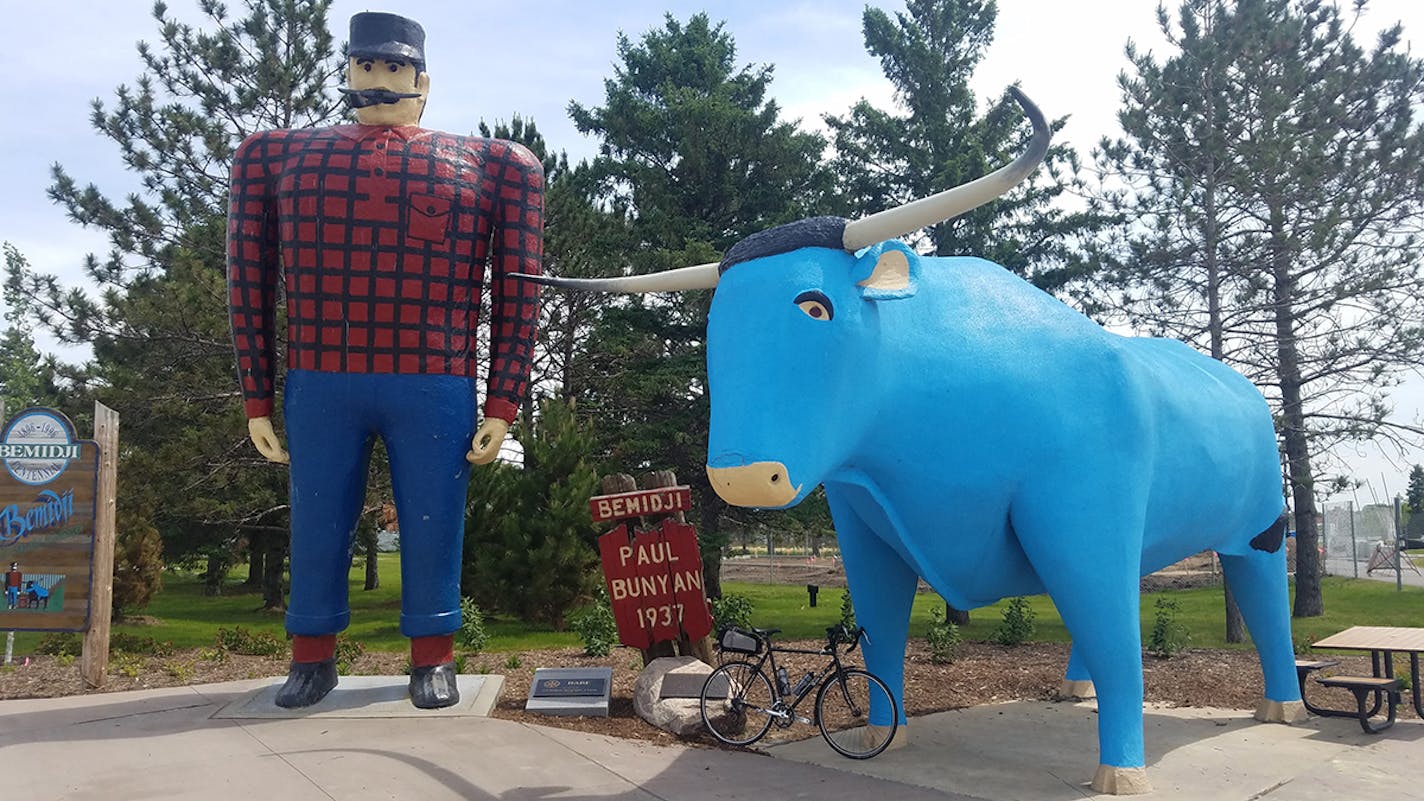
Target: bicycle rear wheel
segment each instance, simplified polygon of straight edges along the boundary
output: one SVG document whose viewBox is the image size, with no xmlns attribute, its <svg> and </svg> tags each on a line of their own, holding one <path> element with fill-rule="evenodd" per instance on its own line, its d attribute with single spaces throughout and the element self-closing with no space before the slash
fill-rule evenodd
<svg viewBox="0 0 1424 801">
<path fill-rule="evenodd" d="M 864 759 L 876 756 L 888 747 L 897 730 L 898 714 L 894 700 L 887 685 L 876 676 L 860 669 L 846 669 L 830 677 L 819 689 L 815 705 L 817 723 L 824 738 L 833 749 L 844 756 L 855 759 Z"/>
<path fill-rule="evenodd" d="M 701 715 L 705 725 L 715 738 L 728 745 L 745 746 L 755 742 L 765 735 L 773 721 L 769 711 L 775 701 L 769 679 L 756 666 L 746 662 L 729 662 L 713 671 L 704 684 L 700 700 Z"/>
</svg>

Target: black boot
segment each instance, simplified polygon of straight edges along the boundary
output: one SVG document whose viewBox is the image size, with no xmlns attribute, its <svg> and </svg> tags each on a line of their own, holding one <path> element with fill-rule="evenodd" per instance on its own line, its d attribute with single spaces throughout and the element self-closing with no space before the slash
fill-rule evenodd
<svg viewBox="0 0 1424 801">
<path fill-rule="evenodd" d="M 436 666 L 412 667 L 409 684 L 409 690 L 412 703 L 416 708 L 429 709 L 445 708 L 456 704 L 460 701 L 454 662 L 445 662 Z"/>
<path fill-rule="evenodd" d="M 276 695 L 275 702 L 277 706 L 285 708 L 300 708 L 310 706 L 319 702 L 336 686 L 338 681 L 334 658 L 329 658 L 318 662 L 292 662 L 287 679 Z"/>
</svg>

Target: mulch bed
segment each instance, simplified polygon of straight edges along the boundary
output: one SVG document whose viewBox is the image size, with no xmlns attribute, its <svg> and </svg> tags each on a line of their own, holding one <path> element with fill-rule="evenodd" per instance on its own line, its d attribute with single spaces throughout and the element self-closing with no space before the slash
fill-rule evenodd
<svg viewBox="0 0 1424 801">
<path fill-rule="evenodd" d="M 607 657 L 586 657 L 576 648 L 468 655 L 465 671 L 502 674 L 506 683 L 494 717 L 654 742 L 676 742 L 681 739 L 651 726 L 636 716 L 632 703 L 633 685 L 642 666 L 638 652 L 620 648 Z M 1067 644 L 1032 644 L 1008 647 L 982 643 L 964 643 L 952 664 L 934 665 L 923 642 L 912 642 L 906 664 L 906 703 L 909 716 L 1010 700 L 1049 700 L 1055 698 L 1068 655 Z M 287 657 L 264 657 L 230 654 L 218 661 L 212 649 L 192 649 L 157 658 L 117 654 L 111 659 L 108 683 L 101 691 L 84 688 L 76 662 L 42 655 L 0 670 L 0 699 L 51 697 L 177 686 L 286 675 Z M 1192 649 L 1167 660 L 1144 657 L 1145 700 L 1179 706 L 1202 706 L 1250 710 L 1262 694 L 1262 682 L 1253 650 Z M 583 667 L 604 666 L 614 668 L 610 718 L 549 717 L 522 711 L 536 667 Z M 399 675 L 407 664 L 405 654 L 367 653 L 354 662 L 352 674 Z M 1312 699 L 1339 708 L 1353 708 L 1353 700 L 1345 690 L 1311 687 Z M 1336 672 L 1369 675 L 1367 657 L 1345 657 Z M 787 733 L 793 736 L 816 736 L 814 726 L 795 726 Z M 1399 717 L 1415 717 L 1406 697 Z M 783 643 L 812 649 L 820 642 Z M 692 744 L 711 742 L 703 737 L 681 740 Z M 795 676 L 798 662 L 787 665 Z"/>
</svg>

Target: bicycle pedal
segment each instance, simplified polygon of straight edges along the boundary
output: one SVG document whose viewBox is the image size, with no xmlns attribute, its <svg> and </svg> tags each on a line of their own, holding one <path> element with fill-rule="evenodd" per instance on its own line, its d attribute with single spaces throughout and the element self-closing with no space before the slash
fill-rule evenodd
<svg viewBox="0 0 1424 801">
<path fill-rule="evenodd" d="M 813 720 L 800 716 L 796 717 L 797 722 L 803 724 L 808 725 L 812 724 Z"/>
</svg>

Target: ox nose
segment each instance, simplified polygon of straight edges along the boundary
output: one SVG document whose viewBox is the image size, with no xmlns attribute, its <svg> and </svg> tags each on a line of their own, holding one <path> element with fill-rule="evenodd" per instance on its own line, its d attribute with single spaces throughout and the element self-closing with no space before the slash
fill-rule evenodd
<svg viewBox="0 0 1424 801">
<path fill-rule="evenodd" d="M 740 466 L 720 468 L 708 466 L 707 471 L 711 485 L 722 499 L 735 506 L 768 508 L 785 506 L 795 499 L 801 486 L 792 484 L 787 468 L 780 462 L 765 461 Z"/>
</svg>

